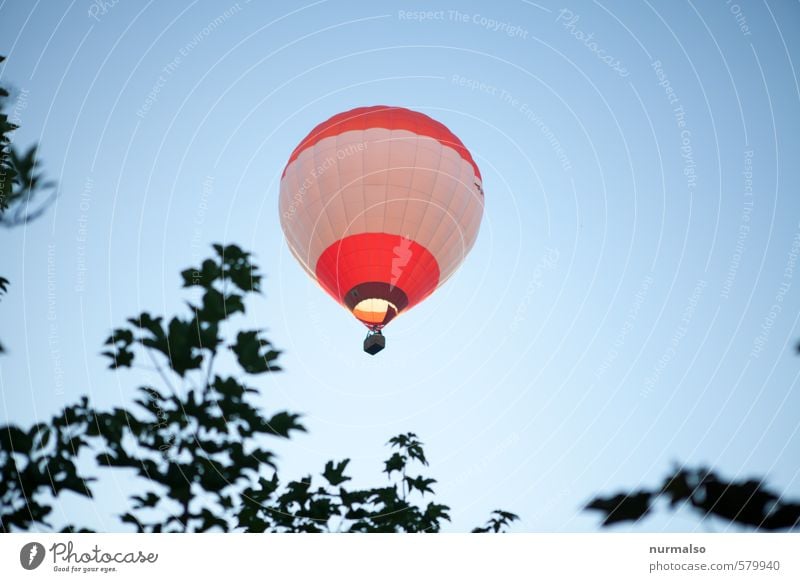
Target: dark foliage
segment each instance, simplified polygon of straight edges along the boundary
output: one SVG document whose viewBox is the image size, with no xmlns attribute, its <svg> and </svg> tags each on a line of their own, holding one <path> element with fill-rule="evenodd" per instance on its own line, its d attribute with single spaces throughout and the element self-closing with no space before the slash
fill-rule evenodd
<svg viewBox="0 0 800 582">
<path fill-rule="evenodd" d="M 57 193 L 55 181 L 46 180 L 40 168 L 40 162 L 37 151 L 37 145 L 32 145 L 25 151 L 19 150 L 12 145 L 8 149 L 7 160 L 3 160 L 9 173 L 4 178 L 10 177 L 10 191 L 2 193 L 2 211 L 0 211 L 0 225 L 11 227 L 23 225 L 41 216 L 55 199 Z"/>
<path fill-rule="evenodd" d="M 500 533 L 506 531 L 511 523 L 519 519 L 517 515 L 503 510 L 494 510 L 490 518 L 485 525 L 486 526 L 476 528 L 471 531 L 474 533 Z"/>
<path fill-rule="evenodd" d="M 389 477 L 388 485 L 365 489 L 350 488 L 344 484 L 351 479 L 344 473 L 350 459 L 327 463 L 317 484 L 310 475 L 281 488 L 277 478 L 260 480 L 258 486 L 249 488 L 243 497 L 244 503 L 237 515 L 237 525 L 249 531 L 310 532 L 439 532 L 443 522 L 449 520 L 449 507 L 432 501 L 426 505 L 418 504 L 426 494 L 434 494 L 431 486 L 436 480 L 422 476 L 410 477 L 406 472 L 416 465 L 428 466 L 421 445 L 413 432 L 390 439 L 391 447 L 397 449 L 386 463 L 385 471 Z"/>
<path fill-rule="evenodd" d="M 0 86 L 0 225 L 11 227 L 25 224 L 41 215 L 55 198 L 56 192 L 55 182 L 45 180 L 39 168 L 36 145 L 32 146 L 23 154 L 12 145 L 11 133 L 17 129 L 5 110 L 5 104 L 9 96 L 8 90 Z M 9 283 L 7 279 L 0 275 L 0 298 L 7 292 Z M 5 57 L 0 56 L 0 63 L 5 62 Z M 5 351 L 0 342 L 0 354 Z"/>
<path fill-rule="evenodd" d="M 4 109 L 5 102 L 9 96 L 8 90 L 0 86 L 0 218 L 4 215 L 9 206 L 12 190 L 12 184 L 16 176 L 11 156 L 10 148 L 11 134 L 18 127 L 10 122 L 7 114 Z M 0 63 L 5 62 L 5 57 L 0 56 Z"/>
<path fill-rule="evenodd" d="M 11 133 L 18 128 L 5 110 L 6 102 L 9 98 L 9 90 L 0 86 L 0 225 L 8 227 L 22 225 L 40 216 L 54 199 L 56 194 L 56 184 L 52 181 L 45 180 L 39 166 L 36 145 L 30 146 L 27 151 L 18 150 L 12 143 Z M 6 57 L 0 56 L 0 64 Z"/>
<path fill-rule="evenodd" d="M 603 513 L 603 527 L 622 522 L 635 522 L 649 514 L 658 498 L 666 498 L 671 509 L 688 507 L 696 511 L 704 518 L 715 516 L 729 522 L 765 531 L 786 530 L 800 527 L 800 502 L 786 500 L 766 486 L 764 482 L 756 480 L 727 481 L 718 477 L 715 473 L 703 468 L 692 470 L 680 468 L 665 480 L 661 488 L 651 491 L 644 490 L 627 493 L 621 493 L 611 497 L 596 497 L 585 508 Z"/>
<path fill-rule="evenodd" d="M 5 112 L 2 106 L 9 95 L 8 91 L 4 88 L 0 86 L 0 221 L 4 218 L 6 212 L 9 206 L 9 200 L 12 194 L 12 185 L 16 175 L 12 161 L 10 148 L 11 134 L 18 127 L 9 121 L 8 116 Z M 0 275 L 0 296 L 6 293 L 9 281 Z M 4 61 L 6 57 L 0 56 L 0 64 Z M 2 344 L 0 344 L 0 354 L 4 351 Z"/>
<path fill-rule="evenodd" d="M 49 422 L 35 424 L 26 430 L 12 425 L 0 427 L 0 531 L 7 532 L 13 528 L 25 529 L 34 524 L 49 525 L 47 518 L 53 509 L 44 501 L 50 496 L 56 496 L 65 491 L 91 497 L 88 485 L 89 480 L 78 475 L 75 463 L 77 455 L 87 444 L 87 438 L 94 417 L 85 398 L 78 404 L 66 408 Z"/>
<path fill-rule="evenodd" d="M 183 286 L 199 291 L 199 300 L 188 303 L 188 314 L 169 319 L 144 312 L 113 331 L 107 340 L 105 354 L 112 369 L 147 366 L 160 385 L 140 386 L 133 409 L 92 410 L 85 399 L 49 423 L 25 431 L 15 426 L 0 427 L 2 438 L 0 497 L 0 523 L 3 531 L 25 529 L 38 524 L 47 525 L 48 500 L 66 490 L 90 496 L 89 479 L 78 474 L 74 459 L 83 448 L 94 453 L 98 469 L 125 469 L 141 478 L 142 487 L 120 518 L 142 532 L 222 531 L 279 532 L 437 532 L 448 518 L 449 507 L 429 500 L 435 480 L 416 472 L 428 464 L 421 441 L 412 432 L 389 439 L 392 454 L 383 467 L 388 481 L 371 488 L 351 487 L 346 472 L 349 460 L 328 461 L 318 478 L 310 475 L 294 481 L 281 481 L 269 443 L 272 438 L 287 438 L 304 429 L 299 415 L 285 410 L 265 416 L 259 389 L 249 383 L 252 378 L 278 371 L 279 351 L 264 337 L 263 330 L 240 330 L 226 334 L 232 318 L 245 312 L 247 295 L 259 292 L 262 278 L 247 253 L 236 246 L 213 245 L 215 256 L 182 273 Z M 504 531 L 517 516 L 497 511 L 487 526 L 474 531 Z M 239 367 L 242 374 L 228 376 L 216 370 L 219 360 L 227 357 L 227 367 Z"/>
</svg>

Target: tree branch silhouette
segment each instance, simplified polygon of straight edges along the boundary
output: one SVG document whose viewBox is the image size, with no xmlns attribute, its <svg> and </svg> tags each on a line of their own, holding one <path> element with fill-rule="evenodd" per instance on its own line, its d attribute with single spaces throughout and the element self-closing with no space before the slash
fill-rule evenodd
<svg viewBox="0 0 800 582">
<path fill-rule="evenodd" d="M 726 521 L 759 530 L 767 531 L 788 530 L 800 527 L 800 501 L 784 499 L 781 495 L 768 487 L 763 480 L 748 479 L 736 481 L 725 480 L 706 468 L 690 469 L 678 468 L 667 477 L 660 488 L 652 490 L 639 490 L 606 497 L 598 496 L 588 503 L 584 509 L 602 512 L 603 517 L 602 526 L 609 526 L 624 522 L 637 522 L 651 513 L 659 499 L 666 499 L 669 509 L 689 508 L 700 515 L 701 519 L 716 517 Z"/>
<path fill-rule="evenodd" d="M 428 465 L 421 440 L 412 432 L 390 438 L 391 457 L 383 464 L 387 482 L 370 488 L 349 488 L 348 459 L 327 462 L 318 478 L 308 475 L 296 480 L 281 480 L 270 444 L 274 438 L 285 439 L 305 429 L 298 414 L 286 410 L 266 415 L 260 402 L 261 391 L 250 380 L 280 371 L 278 351 L 260 330 L 235 329 L 234 316 L 246 313 L 247 299 L 260 292 L 262 276 L 247 252 L 234 245 L 213 245 L 214 255 L 197 267 L 182 271 L 183 287 L 200 296 L 188 304 L 188 314 L 167 319 L 144 312 L 110 333 L 103 352 L 113 370 L 131 369 L 144 354 L 154 362 L 162 386 L 141 385 L 131 407 L 100 411 L 90 407 L 87 399 L 66 409 L 49 424 L 38 425 L 26 431 L 14 426 L 0 427 L 0 500 L 0 530 L 9 531 L 49 525 L 49 498 L 67 490 L 90 496 L 93 478 L 78 473 L 74 459 L 83 449 L 95 454 L 95 472 L 132 470 L 143 484 L 119 518 L 141 532 L 229 531 L 272 532 L 438 532 L 449 518 L 449 506 L 428 499 L 436 481 L 416 472 Z M 474 531 L 504 532 L 517 517 L 509 512 L 495 512 L 487 525 Z M 226 353 L 239 374 L 225 374 L 215 366 Z M 54 435 L 48 448 L 39 435 Z M 77 531 L 79 526 L 68 524 L 64 530 Z"/>
</svg>

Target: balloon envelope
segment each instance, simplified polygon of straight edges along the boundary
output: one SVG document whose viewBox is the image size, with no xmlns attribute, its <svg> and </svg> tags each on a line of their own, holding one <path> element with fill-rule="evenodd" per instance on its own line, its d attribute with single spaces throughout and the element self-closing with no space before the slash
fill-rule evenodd
<svg viewBox="0 0 800 582">
<path fill-rule="evenodd" d="M 377 332 L 397 315 L 422 301 L 454 273 L 476 241 L 483 210 L 484 201 L 480 171 L 466 147 L 446 126 L 421 113 L 398 107 L 376 106 L 359 108 L 339 114 L 316 126 L 292 153 L 281 177 L 279 204 L 281 223 L 290 250 L 314 281 L 370 329 Z"/>
</svg>

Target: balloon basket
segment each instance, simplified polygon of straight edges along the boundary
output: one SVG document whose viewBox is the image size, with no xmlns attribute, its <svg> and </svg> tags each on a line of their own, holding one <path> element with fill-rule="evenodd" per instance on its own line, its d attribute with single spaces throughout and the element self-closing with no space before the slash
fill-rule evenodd
<svg viewBox="0 0 800 582">
<path fill-rule="evenodd" d="M 369 333 L 364 341 L 364 351 L 371 355 L 375 355 L 384 349 L 386 344 L 385 336 L 383 336 L 380 330 Z"/>
</svg>

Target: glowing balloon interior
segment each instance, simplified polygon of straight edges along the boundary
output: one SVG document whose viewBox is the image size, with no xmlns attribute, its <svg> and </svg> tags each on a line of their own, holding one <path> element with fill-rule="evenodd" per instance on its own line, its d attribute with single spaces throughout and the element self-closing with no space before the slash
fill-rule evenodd
<svg viewBox="0 0 800 582">
<path fill-rule="evenodd" d="M 282 227 L 291 252 L 313 279 L 369 329 L 364 351 L 375 354 L 386 344 L 381 331 L 392 319 L 421 302 L 453 274 L 475 243 L 483 212 L 484 200 L 480 170 L 462 142 L 444 125 L 421 113 L 398 107 L 378 106 L 355 109 L 336 115 L 314 128 L 292 153 L 281 178 L 279 207 Z"/>
</svg>

